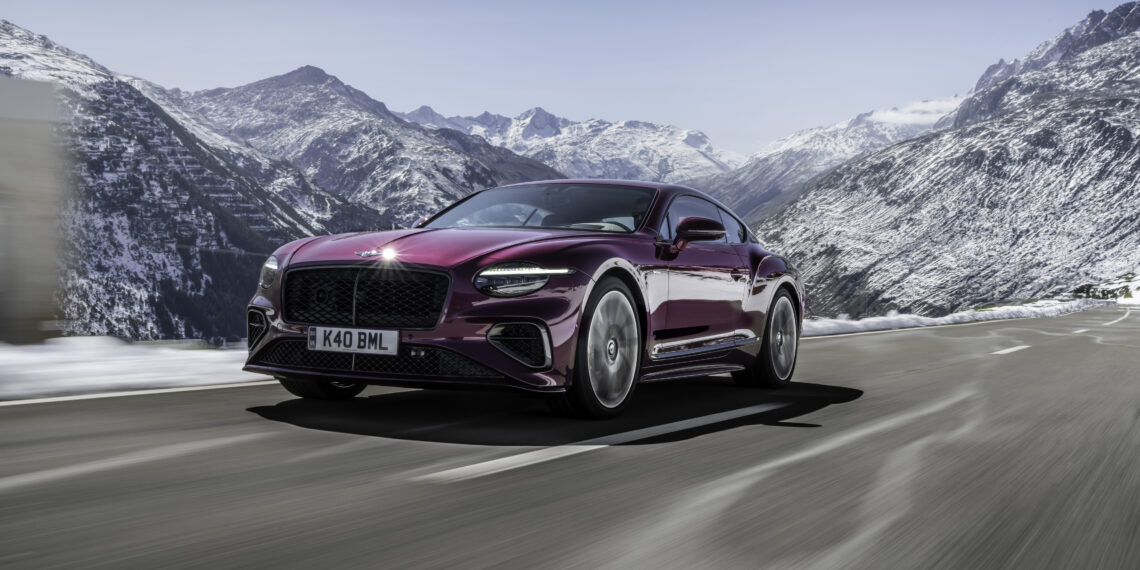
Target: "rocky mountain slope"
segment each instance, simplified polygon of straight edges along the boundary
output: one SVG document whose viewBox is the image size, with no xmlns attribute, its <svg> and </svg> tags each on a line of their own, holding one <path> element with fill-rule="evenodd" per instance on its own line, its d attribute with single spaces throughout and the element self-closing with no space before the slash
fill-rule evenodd
<svg viewBox="0 0 1140 570">
<path fill-rule="evenodd" d="M 690 185 L 705 190 L 731 207 L 748 222 L 755 222 L 769 209 L 796 196 L 809 180 L 861 154 L 912 138 L 930 130 L 938 120 L 958 105 L 960 99 L 955 97 L 910 104 L 901 108 L 871 111 L 833 125 L 803 131 L 772 143 L 754 155 L 741 168 L 714 176 L 688 181 Z"/>
<path fill-rule="evenodd" d="M 481 137 L 493 144 L 539 161 L 575 178 L 604 178 L 675 182 L 727 172 L 738 166 L 742 160 L 737 154 L 714 147 L 707 137 L 699 131 L 638 121 L 610 122 L 598 119 L 576 122 L 556 116 L 540 108 L 533 108 L 514 118 L 488 113 L 473 117 L 445 117 L 426 105 L 401 116 L 409 120 L 433 129 L 451 129 Z"/>
<path fill-rule="evenodd" d="M 268 155 L 287 160 L 322 187 L 349 202 L 373 208 L 393 223 L 407 223 L 441 208 L 473 190 L 515 182 L 563 177 L 559 172 L 535 161 L 462 133 L 429 129 L 402 119 L 388 110 L 385 105 L 315 67 L 307 66 L 295 71 L 240 87 L 181 94 L 181 104 Z"/>
<path fill-rule="evenodd" d="M 0 74 L 54 83 L 69 120 L 60 129 L 72 159 L 75 190 L 65 203 L 61 238 L 66 245 L 60 300 L 62 315 L 77 333 L 110 334 L 133 338 L 241 336 L 243 308 L 260 263 L 278 244 L 308 234 L 371 226 L 376 216 L 312 185 L 296 168 L 210 130 L 206 124 L 187 118 L 158 87 L 117 75 L 88 58 L 5 21 L 0 21 Z"/>
<path fill-rule="evenodd" d="M 850 161 L 814 181 L 802 195 L 766 216 L 757 233 L 772 247 L 799 261 L 809 285 L 814 313 L 864 315 L 895 309 L 933 315 L 989 301 L 1038 297 L 1130 271 L 1140 252 L 1140 143 L 1140 34 L 1128 34 L 1098 44 L 1073 33 L 1070 28 L 1072 45 L 1093 45 L 1082 51 L 1069 50 L 1049 64 L 1025 70 L 989 84 L 963 101 L 956 118 L 957 128 L 930 133 Z M 1112 13 L 1133 13 L 1129 4 Z M 1048 52 L 1055 39 L 1034 52 Z M 1089 34 L 1100 34 L 1096 26 L 1085 26 Z"/>
</svg>

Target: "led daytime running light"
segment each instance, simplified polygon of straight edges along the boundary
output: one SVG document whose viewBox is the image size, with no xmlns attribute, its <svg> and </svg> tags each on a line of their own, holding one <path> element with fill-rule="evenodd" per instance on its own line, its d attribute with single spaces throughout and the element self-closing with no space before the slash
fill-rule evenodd
<svg viewBox="0 0 1140 570">
<path fill-rule="evenodd" d="M 549 269 L 538 267 L 492 267 L 480 272 L 479 275 L 486 276 L 523 276 L 562 275 L 573 273 L 574 269 Z"/>
</svg>

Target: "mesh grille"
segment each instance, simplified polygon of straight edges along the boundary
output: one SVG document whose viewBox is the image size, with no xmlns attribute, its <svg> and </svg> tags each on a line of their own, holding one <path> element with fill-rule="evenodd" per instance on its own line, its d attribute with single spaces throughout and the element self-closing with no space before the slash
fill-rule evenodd
<svg viewBox="0 0 1140 570">
<path fill-rule="evenodd" d="M 287 322 L 344 326 L 390 327 L 404 329 L 430 329 L 438 323 L 449 285 L 447 275 L 417 271 L 340 268 L 327 269 L 306 269 L 289 271 L 285 281 L 284 300 L 284 315 Z"/>
<path fill-rule="evenodd" d="M 284 339 L 276 342 L 258 356 L 257 363 L 268 366 L 330 371 L 339 371 L 404 377 L 409 376 L 479 378 L 502 378 L 499 374 L 482 365 L 456 353 L 443 349 L 432 347 L 402 345 L 398 355 L 391 356 L 359 354 L 355 355 L 355 368 L 353 362 L 353 354 L 308 350 L 306 339 Z"/>
<path fill-rule="evenodd" d="M 265 317 L 262 312 L 255 310 L 250 310 L 247 315 L 247 341 L 248 347 L 252 348 L 258 341 L 267 329 L 267 325 Z"/>
<path fill-rule="evenodd" d="M 540 367 L 546 363 L 546 342 L 541 330 L 537 325 L 522 323 L 510 323 L 494 326 L 487 336 L 490 342 L 516 359 L 532 367 Z"/>
</svg>

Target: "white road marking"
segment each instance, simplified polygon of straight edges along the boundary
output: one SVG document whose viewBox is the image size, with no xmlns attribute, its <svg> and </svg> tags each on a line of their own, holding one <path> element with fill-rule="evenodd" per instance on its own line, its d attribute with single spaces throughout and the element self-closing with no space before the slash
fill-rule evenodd
<svg viewBox="0 0 1140 570">
<path fill-rule="evenodd" d="M 1119 318 L 1104 324 L 1103 326 L 1110 326 L 1123 320 L 1127 318 L 1131 314 L 1131 309 L 1126 309 L 1125 314 Z"/>
<path fill-rule="evenodd" d="M 1011 353 L 1025 349 L 1030 347 L 1030 345 L 1020 345 L 1005 349 L 992 352 L 991 354 L 998 355 L 1002 355 Z"/>
<path fill-rule="evenodd" d="M 201 441 L 169 445 L 141 451 L 129 453 L 105 459 L 0 478 L 0 492 L 8 491 L 16 488 L 99 472 L 127 467 L 141 463 L 161 460 L 261 438 L 270 435 L 262 433 L 219 438 Z"/>
<path fill-rule="evenodd" d="M 1076 334 L 1079 334 L 1087 332 L 1090 329 L 1080 329 L 1073 331 L 1075 335 Z"/>
<path fill-rule="evenodd" d="M 148 395 L 223 389 L 270 385 L 279 383 L 275 380 L 223 384 L 139 390 L 100 393 L 18 400 L 0 401 L 0 407 L 40 404 L 61 402 Z"/>
<path fill-rule="evenodd" d="M 881 432 L 893 430 L 925 416 L 945 410 L 963 401 L 978 396 L 978 389 L 971 385 L 937 403 L 909 411 L 832 437 L 804 449 L 713 480 L 686 494 L 686 498 L 673 504 L 666 513 L 653 515 L 652 520 L 660 522 L 645 529 L 634 540 L 622 535 L 620 550 L 629 553 L 615 562 L 612 567 L 691 567 L 710 558 L 698 548 L 693 548 L 696 533 L 704 533 L 714 529 L 723 512 L 735 504 L 740 495 L 778 469 L 834 451 Z M 684 564 L 685 557 L 693 557 L 692 564 Z M 674 548 L 661 548 L 671 544 Z M 717 555 L 725 554 L 718 550 Z"/>
<path fill-rule="evenodd" d="M 539 449 L 475 464 L 446 470 L 413 478 L 412 481 L 437 482 L 455 482 L 493 474 L 546 462 L 611 446 L 650 438 L 712 424 L 723 422 L 780 408 L 789 405 L 784 403 L 772 403 L 753 406 L 626 432 L 559 446 Z"/>
</svg>

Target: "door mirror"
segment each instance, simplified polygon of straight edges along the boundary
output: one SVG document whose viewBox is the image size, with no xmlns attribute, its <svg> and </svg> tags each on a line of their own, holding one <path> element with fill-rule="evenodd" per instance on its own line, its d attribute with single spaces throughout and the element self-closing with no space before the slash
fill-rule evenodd
<svg viewBox="0 0 1140 570">
<path fill-rule="evenodd" d="M 706 218 L 698 217 L 686 217 L 680 221 L 675 230 L 675 239 L 673 243 L 673 249 L 680 252 L 688 242 L 697 241 L 717 241 L 723 239 L 725 235 L 725 229 L 721 222 Z"/>
<path fill-rule="evenodd" d="M 413 224 L 412 224 L 411 228 L 420 228 L 432 216 L 426 215 L 421 217 Z"/>
</svg>

